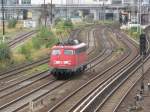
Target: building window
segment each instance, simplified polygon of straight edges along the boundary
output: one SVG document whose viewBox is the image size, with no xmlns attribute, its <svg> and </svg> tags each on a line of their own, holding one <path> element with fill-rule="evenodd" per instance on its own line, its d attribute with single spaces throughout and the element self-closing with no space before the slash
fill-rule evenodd
<svg viewBox="0 0 150 112">
<path fill-rule="evenodd" d="M 19 0 L 14 0 L 14 4 L 19 4 Z"/>
<path fill-rule="evenodd" d="M 21 3 L 22 4 L 31 4 L 31 0 L 22 0 Z"/>
</svg>

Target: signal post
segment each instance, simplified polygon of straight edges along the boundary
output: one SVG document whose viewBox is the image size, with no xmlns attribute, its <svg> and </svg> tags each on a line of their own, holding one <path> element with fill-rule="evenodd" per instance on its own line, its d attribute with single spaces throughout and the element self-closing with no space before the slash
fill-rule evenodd
<svg viewBox="0 0 150 112">
<path fill-rule="evenodd" d="M 144 92 L 144 58 L 146 55 L 146 35 L 147 34 L 144 33 L 140 34 L 140 48 L 141 62 L 142 73 L 141 86 L 141 91 Z"/>
</svg>

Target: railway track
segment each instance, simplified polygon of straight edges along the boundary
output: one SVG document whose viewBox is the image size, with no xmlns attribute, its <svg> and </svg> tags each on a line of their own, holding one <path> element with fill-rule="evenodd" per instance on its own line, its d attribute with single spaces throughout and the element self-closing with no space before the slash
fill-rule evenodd
<svg viewBox="0 0 150 112">
<path fill-rule="evenodd" d="M 95 94 L 94 94 L 95 90 L 100 91 L 98 92 L 104 93 L 102 91 L 106 85 L 106 82 L 111 82 L 111 79 L 114 80 L 110 77 L 112 77 L 112 73 L 116 79 L 116 74 L 120 74 L 131 64 L 133 64 L 134 63 L 130 60 L 133 60 L 136 56 L 138 59 L 137 54 L 136 47 L 131 44 L 132 43 L 126 41 L 126 42 L 128 45 L 128 47 L 132 49 L 132 53 L 131 51 L 121 60 L 103 72 L 99 74 L 95 77 L 82 86 L 78 89 L 66 97 L 61 101 L 49 110 L 48 112 L 70 112 L 74 111 L 78 112 L 83 111 L 88 112 L 86 111 L 92 112 L 95 108 L 96 104 L 94 102 L 96 101 L 92 99 L 94 95 L 94 97 L 95 99 Z M 100 100 L 95 100 L 98 101 L 102 101 Z M 131 61 L 132 63 L 129 62 Z M 107 72 L 107 76 L 106 74 Z M 111 75 L 108 75 L 109 74 Z M 108 77 L 105 77 L 106 76 Z M 107 91 L 108 93 L 108 90 Z"/>
<path fill-rule="evenodd" d="M 95 111 L 98 112 L 102 112 L 100 111 L 107 112 L 105 111 L 110 112 L 116 112 L 118 108 L 123 101 L 125 97 L 126 97 L 129 92 L 137 82 L 138 81 L 140 80 L 142 76 L 141 73 L 142 72 L 141 67 L 141 62 L 140 64 L 141 59 L 139 62 L 139 64 L 137 61 L 138 64 L 129 75 L 125 76 L 127 77 L 121 82 L 123 83 L 120 83 L 116 89 L 117 90 L 113 90 L 111 94 L 107 97 L 106 102 L 105 101 L 102 107 L 101 106 Z M 146 72 L 149 68 L 150 63 L 149 65 L 150 56 L 149 56 L 145 59 L 144 64 L 144 71 Z"/>
<path fill-rule="evenodd" d="M 34 76 L 21 81 L 6 87 L 0 90 L 0 91 L 4 93 L 1 93 L 1 98 L 5 97 L 6 95 L 7 97 L 11 94 L 12 97 L 12 93 L 18 92 L 17 91 L 22 89 L 28 86 L 30 86 L 28 85 L 36 82 L 39 81 L 41 81 L 42 77 L 41 77 L 43 75 L 43 78 L 48 77 L 48 74 L 45 76 L 42 74 L 44 73 L 40 74 Z M 16 71 L 15 73 L 10 72 L 12 73 L 11 74 L 7 74 L 6 76 L 6 74 L 2 74 L 1 76 L 1 80 L 6 79 L 6 78 L 11 76 L 12 74 L 16 74 Z M 4 105 L 0 107 L 5 107 L 7 105 L 10 105 L 12 103 L 5 103 L 6 105 L 0 104 L 2 105 Z M 21 85 L 24 83 L 28 80 L 30 83 L 28 84 L 23 85 Z M 31 81 L 31 83 L 30 80 L 29 79 L 35 78 L 36 77 L 35 81 Z M 19 70 L 18 72 L 17 70 L 17 73 L 19 73 L 23 70 Z M 19 87 L 18 89 L 18 84 L 23 86 L 20 86 Z M 37 80 L 37 76 L 40 76 L 38 79 Z M 23 68 L 25 71 L 24 65 Z M 8 89 L 7 90 L 7 91 L 4 90 Z M 12 88 L 13 86 L 13 90 Z M 8 102 L 10 102 L 9 100 Z"/>
<path fill-rule="evenodd" d="M 110 84 L 114 84 L 115 85 L 115 82 L 108 81 L 108 83 L 106 83 L 106 85 L 101 85 L 102 88 L 97 88 L 97 91 L 98 91 L 98 89 L 101 90 L 105 89 L 105 91 L 99 91 L 101 94 L 100 95 L 105 93 L 105 91 L 108 91 L 109 89 L 106 88 L 107 89 L 103 88 L 104 86 L 110 85 Z M 102 102 L 101 105 L 98 105 L 94 110 L 95 112 L 101 111 L 102 108 L 101 108 L 105 104 L 105 101 L 104 100 L 106 100 L 105 98 L 103 101 L 101 101 Z M 76 108 L 74 108 L 74 107 L 70 108 L 70 110 L 68 110 L 68 112 L 71 111 L 75 110 Z M 88 106 L 87 110 L 76 110 L 76 111 L 91 111 L 91 110 L 88 110 L 89 107 Z M 122 75 L 122 76 L 120 75 L 120 77 L 122 77 L 122 80 L 124 77 L 127 77 L 127 76 L 124 76 Z M 118 78 L 118 80 L 119 80 L 119 76 L 118 77 L 115 77 L 116 79 L 117 80 L 117 78 Z M 18 108 L 18 110 L 16 110 L 13 112 L 20 110 L 20 108 Z M 36 102 L 37 98 L 34 99 L 33 101 L 35 100 Z M 115 90 L 112 90 L 112 94 Z M 111 95 L 108 95 L 108 99 Z M 127 74 L 128 72 L 127 73 L 122 73 L 122 74 Z M 26 106 L 28 105 L 28 103 L 25 105 Z M 141 61 L 139 59 L 136 60 Z M 116 83 L 116 85 L 118 85 L 118 83 Z M 119 82 L 119 81 L 116 81 L 116 82 Z M 113 87 L 110 87 L 114 89 Z M 83 107 L 82 109 L 86 107 Z M 115 112 L 116 110 L 113 110 Z M 137 62 L 138 64 L 140 64 Z M 95 93 L 96 95 L 97 93 Z M 98 94 L 97 96 L 99 96 Z M 81 100 L 80 102 L 82 102 Z M 108 112 L 108 110 L 106 112 Z M 117 89 L 117 88 L 114 88 Z M 94 101 L 97 102 L 97 101 Z M 75 104 L 78 105 L 78 104 Z M 113 80 L 113 78 L 112 79 Z M 84 100 L 85 101 L 85 99 Z M 92 107 L 92 108 L 94 108 Z M 116 108 L 117 109 L 117 107 Z M 140 66 L 140 65 L 139 65 Z M 134 72 L 134 71 L 133 71 Z M 139 77 L 138 78 L 139 78 Z M 127 78 L 126 78 L 127 79 Z M 61 85 L 61 84 L 60 84 Z M 50 86 L 49 86 L 50 87 Z M 108 87 L 109 88 L 109 87 Z M 119 87 L 118 87 L 119 88 Z M 21 107 L 22 108 L 22 107 Z M 91 107 L 90 107 L 91 108 Z M 104 110 L 103 110 L 104 111 Z M 110 110 L 109 111 L 110 111 Z M 66 111 L 65 112 L 66 112 Z"/>
<path fill-rule="evenodd" d="M 74 102 L 73 100 L 75 99 L 72 100 L 71 102 L 71 105 Z M 67 106 L 68 107 L 68 104 L 64 104 L 65 105 L 65 107 Z M 79 96 L 77 96 L 75 98 L 79 98 Z M 66 112 L 67 111 L 67 109 L 64 110 Z M 63 111 L 63 110 L 59 110 L 59 111 Z M 64 102 L 61 102 L 61 103 L 64 103 Z M 44 110 L 43 112 L 45 112 Z M 51 110 L 54 111 L 54 110 Z M 101 62 L 101 61 L 100 61 Z M 94 85 L 94 84 L 93 85 Z M 81 89 L 81 88 L 80 88 Z M 86 92 L 87 92 L 87 91 Z M 85 93 L 86 94 L 86 93 Z M 59 104 L 59 103 L 58 103 Z M 58 105 L 57 105 L 58 106 Z M 63 107 L 64 107 L 64 106 Z M 57 108 L 57 107 L 56 107 Z M 59 107 L 58 108 L 59 108 Z M 40 111 L 41 112 L 41 111 Z"/>
<path fill-rule="evenodd" d="M 22 72 L 30 69 L 36 66 L 37 66 L 47 63 L 49 58 L 47 56 L 46 58 L 39 60 L 35 62 L 33 62 L 29 64 L 25 64 L 21 66 L 11 69 L 8 71 L 0 74 L 0 80 L 1 84 L 6 82 L 4 80 L 4 79 L 9 78 L 12 76 L 13 76 Z"/>
<path fill-rule="evenodd" d="M 142 78 L 143 77 L 141 73 L 142 73 L 141 66 L 141 62 L 128 77 L 120 87 L 115 91 L 113 95 L 111 95 L 106 104 L 103 108 L 107 108 L 105 107 L 109 105 L 109 107 L 110 107 L 108 112 L 110 111 L 113 112 L 119 112 L 120 109 L 119 109 L 121 105 L 124 101 L 127 95 L 131 92 L 133 88 Z M 144 61 L 144 71 L 145 75 L 146 73 L 149 69 L 150 64 L 149 63 L 150 60 L 149 49 L 150 51 L 149 46 L 149 42 L 150 40 L 148 32 L 149 32 L 148 29 L 150 28 L 146 28 L 145 31 L 148 37 L 147 40 L 148 47 L 147 48 L 147 55 Z M 114 103 L 115 103 L 117 104 L 113 104 L 112 102 L 112 99 L 114 99 Z M 120 95 L 119 92 L 121 93 Z M 117 99 L 116 97 L 117 94 Z M 121 92 L 119 91 L 123 91 Z"/>
<path fill-rule="evenodd" d="M 17 99 L 13 100 L 12 101 L 9 101 L 9 103 L 3 104 L 0 109 L 2 109 L 5 108 L 3 111 L 5 111 L 6 108 L 5 107 L 9 105 L 12 105 L 13 102 L 18 102 L 18 100 L 20 100 L 20 98 L 23 98 L 26 97 L 27 94 L 29 96 L 29 93 L 27 93 L 20 97 L 18 97 Z M 38 88 L 36 90 L 32 90 L 31 95 L 33 95 L 32 92 L 39 91 Z M 47 94 L 47 92 L 50 92 L 52 90 L 46 91 L 46 93 L 44 95 Z M 28 105 L 28 103 L 25 104 L 25 105 L 23 105 L 23 108 L 25 105 Z M 17 107 L 14 104 L 13 107 Z M 41 96 L 44 96 L 39 94 L 41 98 Z M 52 87 L 49 85 L 49 87 Z M 39 89 L 42 89 L 39 87 Z M 36 93 L 34 93 L 34 96 Z M 17 111 L 17 110 L 14 110 L 14 111 Z M 65 83 L 67 83 L 66 81 Z M 62 85 L 62 83 L 60 85 Z M 21 101 L 23 101 L 22 99 Z M 7 109 L 9 109 L 8 107 Z M 34 101 L 36 98 L 33 101 Z M 21 106 L 21 103 L 20 103 Z M 42 87 L 43 88 L 43 87 Z M 12 92 L 12 91 L 11 92 Z M 37 93 L 38 94 L 38 93 Z M 31 96 L 30 96 L 31 97 Z M 33 97 L 34 98 L 34 97 Z M 19 107 L 19 106 L 18 106 Z M 10 107 L 11 108 L 11 107 Z"/>
<path fill-rule="evenodd" d="M 46 57 L 44 58 L 34 62 L 32 62 L 28 64 L 24 64 L 18 67 L 11 69 L 6 72 L 0 74 L 0 79 L 1 85 L 6 84 L 8 83 L 6 82 L 11 82 L 8 80 L 12 80 L 13 82 L 12 77 L 15 77 L 13 78 L 17 77 L 18 79 L 17 74 L 19 77 L 20 73 L 21 73 L 27 70 L 31 70 L 30 69 L 35 67 L 38 66 L 42 65 L 46 63 L 48 63 L 49 59 L 49 57 Z M 78 33 L 75 33 L 74 31 L 74 36 L 75 34 L 74 38 L 76 38 L 78 35 L 79 31 L 79 29 L 78 31 L 77 29 Z M 92 52 L 94 51 L 93 49 Z"/>
<path fill-rule="evenodd" d="M 94 67 L 93 65 L 92 69 Z M 34 104 L 37 105 L 37 103 Z M 101 59 L 100 62 L 102 61 Z M 95 60 L 97 60 L 96 58 Z M 70 82 L 71 82 L 71 81 L 70 80 Z M 62 87 L 61 86 L 61 88 L 62 88 Z"/>
<path fill-rule="evenodd" d="M 12 48 L 14 47 L 19 43 L 23 41 L 24 41 L 30 37 L 32 37 L 30 36 L 34 34 L 38 32 L 35 30 L 33 30 L 29 32 L 17 37 L 12 40 L 8 42 L 8 46 Z"/>
</svg>

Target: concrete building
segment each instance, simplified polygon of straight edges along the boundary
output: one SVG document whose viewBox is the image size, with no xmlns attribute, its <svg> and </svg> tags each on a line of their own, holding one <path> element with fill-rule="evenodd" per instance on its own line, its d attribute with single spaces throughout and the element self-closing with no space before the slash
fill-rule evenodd
<svg viewBox="0 0 150 112">
<path fill-rule="evenodd" d="M 133 5 L 134 3 L 134 5 L 139 3 L 140 2 L 143 4 L 141 5 L 145 5 L 150 4 L 150 0 L 122 0 L 122 4 L 126 4 Z"/>
<path fill-rule="evenodd" d="M 137 4 L 139 0 L 52 0 L 53 4 L 67 4 L 65 3 L 70 4 Z M 8 5 L 25 4 L 23 5 L 34 4 L 44 4 L 44 0 L 4 0 L 4 3 Z M 150 4 L 150 0 L 141 0 L 142 2 L 142 4 Z M 45 0 L 46 5 L 47 4 L 50 4 L 51 2 L 51 0 Z M 1 4 L 1 0 L 0 0 L 0 4 Z"/>
</svg>

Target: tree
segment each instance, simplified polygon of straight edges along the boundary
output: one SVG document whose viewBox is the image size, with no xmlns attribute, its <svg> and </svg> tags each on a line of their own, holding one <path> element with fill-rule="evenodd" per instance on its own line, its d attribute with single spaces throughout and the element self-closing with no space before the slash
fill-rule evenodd
<svg viewBox="0 0 150 112">
<path fill-rule="evenodd" d="M 8 28 L 15 28 L 17 23 L 17 20 L 15 19 L 11 19 L 9 20 L 8 21 Z"/>
<path fill-rule="evenodd" d="M 9 46 L 5 43 L 0 43 L 0 61 L 4 60 L 8 60 L 11 59 L 11 52 Z"/>
<path fill-rule="evenodd" d="M 32 47 L 33 47 L 31 43 L 29 42 L 21 46 L 20 51 L 21 54 L 25 55 L 26 59 L 30 60 L 31 58 Z"/>
</svg>

